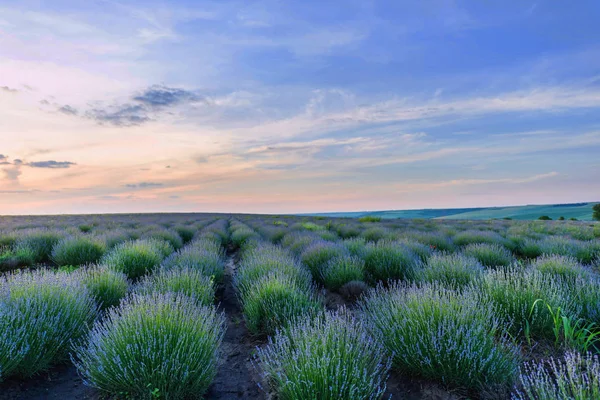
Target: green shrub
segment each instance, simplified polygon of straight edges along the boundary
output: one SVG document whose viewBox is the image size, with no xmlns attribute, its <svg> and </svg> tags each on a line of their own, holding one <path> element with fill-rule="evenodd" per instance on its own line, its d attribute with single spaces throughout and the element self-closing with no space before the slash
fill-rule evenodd
<svg viewBox="0 0 600 400">
<path fill-rule="evenodd" d="M 342 245 L 347 249 L 350 255 L 365 259 L 364 258 L 367 252 L 366 243 L 365 238 L 353 238 L 351 239 L 347 239 L 342 241 Z"/>
<path fill-rule="evenodd" d="M 280 277 L 284 277 L 292 281 L 294 285 L 303 290 L 308 292 L 314 290 L 312 282 L 312 277 L 309 271 L 283 249 L 276 246 L 266 246 L 262 245 L 244 254 L 234 277 L 234 285 L 238 293 L 242 299 L 253 290 L 254 286 L 265 277 L 269 275 L 276 275 Z"/>
<path fill-rule="evenodd" d="M 381 221 L 381 217 L 371 216 L 366 216 L 358 218 L 358 221 L 361 222 L 366 223 L 379 222 Z"/>
<path fill-rule="evenodd" d="M 574 280 L 579 276 L 587 276 L 587 271 L 583 269 L 574 257 L 553 255 L 547 255 L 539 257 L 531 263 L 531 267 L 543 273 L 547 273 L 560 278 L 570 280 Z"/>
<path fill-rule="evenodd" d="M 478 260 L 483 266 L 492 268 L 509 266 L 511 264 L 515 261 L 514 257 L 509 250 L 502 246 L 495 244 L 476 243 L 468 245 L 464 248 L 462 252 L 465 256 L 472 257 Z"/>
<path fill-rule="evenodd" d="M 484 268 L 477 259 L 459 254 L 449 254 L 439 253 L 431 256 L 424 267 L 417 274 L 416 279 L 425 282 L 438 282 L 446 287 L 458 289 L 466 286 L 473 282 L 478 281 L 483 276 Z"/>
<path fill-rule="evenodd" d="M 101 241 L 97 239 L 88 237 L 70 237 L 63 239 L 54 246 L 51 258 L 55 264 L 59 266 L 66 265 L 71 265 L 75 266 L 94 263 L 100 260 L 106 250 L 105 244 Z"/>
<path fill-rule="evenodd" d="M 21 267 L 32 266 L 35 262 L 35 255 L 32 249 L 28 247 L 19 247 L 14 250 L 6 250 L 0 254 L 0 272 L 9 271 Z"/>
<path fill-rule="evenodd" d="M 320 269 L 320 280 L 328 289 L 336 291 L 340 289 L 342 286 L 351 281 L 363 281 L 365 278 L 365 261 L 355 256 L 345 255 L 341 255 L 330 259 L 326 266 Z"/>
<path fill-rule="evenodd" d="M 400 279 L 412 279 L 415 271 L 415 268 L 418 263 L 418 257 L 411 251 L 404 246 L 395 242 L 381 241 L 375 244 L 372 243 L 367 246 L 367 252 L 365 258 L 365 268 L 372 280 L 377 281 Z"/>
<path fill-rule="evenodd" d="M 101 263 L 114 270 L 125 273 L 129 279 L 136 279 L 150 272 L 159 265 L 166 255 L 165 245 L 171 247 L 165 242 L 154 239 L 140 239 L 123 243 L 117 246 L 107 253 Z"/>
<path fill-rule="evenodd" d="M 570 297 L 574 299 L 575 304 L 580 307 L 579 316 L 584 319 L 587 323 L 593 323 L 600 326 L 600 281 L 597 277 L 579 276 L 573 282 L 569 282 L 568 288 Z"/>
<path fill-rule="evenodd" d="M 567 352 L 563 359 L 552 358 L 539 362 L 530 362 L 526 363 L 520 375 L 520 384 L 512 395 L 512 400 L 564 400 L 568 399 L 587 400 L 600 399 L 600 361 L 597 355 L 589 353 L 582 355 L 578 353 Z"/>
<path fill-rule="evenodd" d="M 174 253 L 163 261 L 162 265 L 166 268 L 184 267 L 196 270 L 208 277 L 212 277 L 216 283 L 221 283 L 224 276 L 224 269 L 225 261 L 223 251 L 219 244 L 211 241 L 205 241 L 199 242 L 193 241 L 184 248 Z"/>
<path fill-rule="evenodd" d="M 0 277 L 0 381 L 11 376 L 26 378 L 46 369 L 52 365 L 67 360 L 71 341 L 77 340 L 86 334 L 96 315 L 96 306 L 92 297 L 76 276 L 71 274 L 40 269 L 32 272 L 17 272 Z"/>
<path fill-rule="evenodd" d="M 495 232 L 491 231 L 486 231 L 468 230 L 459 233 L 454 236 L 453 240 L 456 245 L 461 246 L 465 246 L 471 244 L 479 243 L 496 244 L 502 244 L 505 240 L 502 236 Z"/>
<path fill-rule="evenodd" d="M 288 277 L 277 274 L 270 274 L 258 281 L 251 290 L 242 299 L 242 307 L 247 326 L 250 332 L 254 334 L 264 333 L 273 334 L 278 329 L 285 327 L 296 319 L 305 315 L 314 315 L 322 310 L 322 305 L 314 295 L 312 291 L 307 291 L 297 286 L 295 282 Z"/>
<path fill-rule="evenodd" d="M 596 204 L 592 207 L 593 212 L 592 217 L 595 220 L 600 221 L 600 203 Z"/>
<path fill-rule="evenodd" d="M 89 385 L 113 396 L 126 396 L 130 398 L 156 398 L 178 399 L 200 397 L 206 392 L 216 373 L 219 349 L 224 333 L 224 316 L 216 313 L 214 307 L 200 307 L 191 299 L 182 295 L 154 293 L 146 296 L 133 294 L 118 307 L 109 309 L 106 318 L 96 323 L 86 342 L 76 348 L 76 367 Z"/>
<path fill-rule="evenodd" d="M 388 230 L 384 228 L 380 227 L 372 227 L 365 230 L 361 233 L 361 237 L 363 237 L 366 241 L 371 242 L 376 242 L 387 237 L 389 234 Z"/>
<path fill-rule="evenodd" d="M 215 295 L 215 291 L 213 281 L 199 270 L 187 267 L 176 267 L 168 269 L 161 268 L 153 273 L 142 278 L 136 286 L 135 291 L 140 294 L 161 293 L 165 293 L 170 292 L 183 294 L 196 300 L 199 305 L 210 305 L 214 303 Z"/>
<path fill-rule="evenodd" d="M 325 267 L 330 260 L 336 257 L 340 257 L 346 253 L 346 249 L 344 247 L 337 244 L 324 241 L 315 241 L 302 252 L 301 257 L 302 262 L 306 265 L 316 279 L 320 278 L 321 269 Z"/>
<path fill-rule="evenodd" d="M 0 248 L 5 248 L 9 249 L 13 247 L 16 243 L 18 238 L 16 233 L 12 232 L 0 232 Z"/>
<path fill-rule="evenodd" d="M 496 306 L 499 314 L 513 333 L 536 339 L 543 338 L 550 339 L 554 338 L 552 317 L 547 306 L 553 309 L 560 308 L 568 317 L 576 317 L 578 313 L 577 308 L 569 295 L 568 286 L 564 283 L 550 275 L 542 273 L 536 270 L 518 270 L 511 267 L 504 270 L 487 270 L 480 286 L 483 296 L 491 300 Z"/>
<path fill-rule="evenodd" d="M 78 227 L 81 232 L 86 233 L 91 231 L 93 227 L 92 225 L 84 224 L 80 225 L 78 226 L 80 227 Z"/>
<path fill-rule="evenodd" d="M 540 216 L 538 219 L 538 220 L 542 220 L 546 221 L 551 220 L 553 219 L 546 215 L 542 215 L 544 216 Z"/>
<path fill-rule="evenodd" d="M 142 237 L 147 238 L 154 239 L 168 243 L 173 249 L 177 250 L 183 247 L 183 239 L 179 236 L 177 232 L 169 230 L 156 230 L 152 231 Z"/>
<path fill-rule="evenodd" d="M 15 251 L 25 251 L 29 252 L 33 255 L 34 263 L 41 263 L 50 261 L 50 257 L 54 246 L 65 236 L 59 232 L 48 230 L 36 230 L 27 232 L 20 235 L 15 245 Z"/>
<path fill-rule="evenodd" d="M 469 291 L 462 293 L 446 289 L 436 284 L 419 286 L 394 283 L 387 289 L 380 287 L 373 291 L 359 304 L 369 322 L 373 335 L 382 342 L 388 351 L 393 354 L 393 366 L 401 372 L 437 381 L 451 387 L 480 391 L 490 386 L 511 384 L 516 377 L 519 362 L 518 349 L 512 345 L 502 330 L 503 321 L 497 317 L 491 303 L 485 302 Z"/>
<path fill-rule="evenodd" d="M 92 266 L 77 271 L 81 274 L 81 280 L 93 296 L 100 308 L 104 310 L 110 307 L 116 306 L 120 303 L 121 299 L 125 297 L 129 289 L 129 284 L 127 277 L 124 273 L 112 270 L 104 266 Z"/>
<path fill-rule="evenodd" d="M 432 250 L 438 251 L 453 252 L 456 247 L 450 237 L 440 233 L 436 233 L 420 234 L 411 233 L 410 237 L 420 242 L 430 246 Z"/>
<path fill-rule="evenodd" d="M 428 258 L 432 255 L 434 250 L 431 246 L 409 239 L 402 238 L 395 241 L 397 243 L 402 245 L 418 256 L 420 262 L 427 262 Z"/>
<path fill-rule="evenodd" d="M 306 318 L 277 335 L 274 339 L 270 339 L 266 348 L 258 350 L 258 360 L 265 379 L 281 399 L 295 399 L 300 400 L 314 398 L 318 392 L 318 399 L 378 399 L 382 397 L 390 364 L 382 346 L 367 333 L 363 322 L 355 319 L 342 309 L 337 313 L 328 312 L 317 318 Z"/>
<path fill-rule="evenodd" d="M 188 226 L 179 225 L 174 228 L 175 232 L 179 235 L 183 242 L 185 244 L 191 241 L 193 238 L 196 232 L 196 230 Z"/>
<path fill-rule="evenodd" d="M 311 231 L 320 231 L 325 229 L 326 228 L 321 225 L 319 225 L 312 222 L 305 222 L 300 225 L 305 229 Z"/>
<path fill-rule="evenodd" d="M 257 233 L 249 227 L 243 227 L 245 226 L 239 228 L 232 231 L 231 236 L 231 241 L 233 245 L 237 248 L 241 248 L 244 244 L 246 242 L 254 238 L 258 237 Z"/>
</svg>

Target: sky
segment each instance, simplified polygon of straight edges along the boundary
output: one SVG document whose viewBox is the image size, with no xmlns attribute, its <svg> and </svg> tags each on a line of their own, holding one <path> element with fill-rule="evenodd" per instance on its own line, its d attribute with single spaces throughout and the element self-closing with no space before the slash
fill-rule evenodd
<svg viewBox="0 0 600 400">
<path fill-rule="evenodd" d="M 468 207 L 600 201 L 600 2 L 593 0 L 573 2 L 543 1 L 350 0 L 262 1 L 27 1 L 0 0 L 0 214 L 143 212 L 227 212 L 282 213 Z"/>
</svg>

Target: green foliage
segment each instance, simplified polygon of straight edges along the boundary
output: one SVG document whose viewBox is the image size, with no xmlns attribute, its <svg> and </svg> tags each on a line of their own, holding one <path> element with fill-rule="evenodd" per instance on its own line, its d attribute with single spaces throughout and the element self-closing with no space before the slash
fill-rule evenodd
<svg viewBox="0 0 600 400">
<path fill-rule="evenodd" d="M 187 267 L 174 267 L 169 269 L 162 268 L 150 275 L 143 277 L 135 287 L 135 291 L 140 294 L 161 293 L 181 293 L 196 300 L 197 304 L 207 306 L 214 303 L 215 293 L 214 284 L 211 278 L 206 276 L 199 270 Z"/>
<path fill-rule="evenodd" d="M 373 335 L 382 342 L 393 357 L 394 368 L 402 372 L 437 381 L 451 387 L 480 391 L 489 386 L 510 385 L 516 377 L 519 362 L 518 349 L 512 345 L 502 330 L 503 323 L 496 315 L 493 305 L 488 301 L 484 301 L 471 291 L 463 293 L 443 288 L 436 284 L 420 286 L 393 283 L 388 289 L 380 287 L 359 304 L 368 319 Z"/>
<path fill-rule="evenodd" d="M 81 224 L 83 225 L 79 225 L 79 227 L 78 227 L 81 232 L 86 233 L 90 232 L 94 226 L 86 224 Z"/>
<path fill-rule="evenodd" d="M 169 399 L 179 399 L 202 396 L 206 392 L 216 373 L 219 347 L 224 336 L 224 316 L 216 313 L 213 307 L 200 307 L 191 299 L 182 295 L 153 293 L 145 296 L 135 294 L 127 299 L 117 308 L 110 309 L 104 319 L 96 323 L 87 341 L 76 348 L 76 365 L 80 373 L 91 386 L 111 395 L 120 395 L 124 393 L 133 398 L 151 398 L 157 395 Z"/>
<path fill-rule="evenodd" d="M 65 236 L 60 232 L 48 230 L 33 230 L 35 231 L 26 232 L 20 235 L 15 244 L 15 251 L 28 251 L 33 257 L 33 263 L 39 263 L 50 261 L 50 257 L 54 246 Z"/>
<path fill-rule="evenodd" d="M 276 330 L 286 326 L 298 318 L 307 315 L 315 315 L 322 310 L 322 306 L 312 292 L 299 288 L 293 280 L 285 276 L 274 274 L 261 278 L 254 286 L 242 299 L 243 311 L 248 329 L 252 334 L 274 334 Z"/>
<path fill-rule="evenodd" d="M 224 275 L 224 265 L 225 263 L 223 250 L 218 242 L 213 241 L 206 239 L 196 239 L 190 243 L 185 247 L 174 253 L 163 261 L 162 265 L 166 268 L 184 267 L 194 269 L 208 277 L 212 277 L 215 283 L 221 283 Z"/>
<path fill-rule="evenodd" d="M 4 252 L 0 253 L 0 272 L 9 271 L 21 267 L 30 266 L 34 264 L 35 260 L 35 253 L 31 248 L 27 247 L 18 247 L 14 250 L 4 250 Z"/>
<path fill-rule="evenodd" d="M 72 265 L 77 266 L 87 264 L 94 263 L 101 259 L 106 250 L 105 244 L 100 240 L 85 236 L 78 236 L 64 238 L 53 247 L 51 258 L 55 264 L 59 266 L 68 265 Z"/>
<path fill-rule="evenodd" d="M 478 260 L 483 266 L 492 268 L 509 266 L 511 264 L 515 261 L 514 257 L 510 251 L 503 246 L 497 244 L 475 243 L 467 246 L 461 251 L 465 256 L 472 257 Z"/>
<path fill-rule="evenodd" d="M 166 255 L 167 251 L 165 245 L 172 251 L 169 245 L 165 242 L 154 239 L 140 239 L 123 243 L 117 246 L 107 253 L 101 263 L 116 271 L 125 273 L 129 279 L 136 279 L 150 272 L 159 265 Z"/>
<path fill-rule="evenodd" d="M 163 241 L 169 244 L 173 249 L 177 250 L 183 247 L 183 241 L 177 232 L 170 230 L 155 230 L 150 232 L 143 236 L 144 238 L 148 238 Z"/>
<path fill-rule="evenodd" d="M 600 399 L 600 361 L 597 356 L 589 353 L 583 355 L 568 351 L 562 359 L 552 358 L 538 362 L 533 361 L 526 363 L 520 375 L 520 385 L 513 394 L 512 400 L 564 400 L 568 399 L 585 400 Z"/>
<path fill-rule="evenodd" d="M 389 235 L 389 232 L 385 229 L 381 227 L 373 227 L 366 229 L 361 233 L 361 237 L 363 237 L 366 241 L 371 242 L 376 242 L 382 239 L 383 239 Z"/>
<path fill-rule="evenodd" d="M 546 215 L 543 215 L 539 217 L 538 220 L 549 221 L 547 220 L 552 220 L 552 218 L 550 218 L 550 217 Z"/>
<path fill-rule="evenodd" d="M 322 268 L 320 270 L 320 281 L 323 282 L 324 286 L 331 290 L 337 291 L 345 284 L 352 281 L 363 281 L 365 278 L 365 264 L 364 260 L 358 257 L 349 255 L 341 255 L 333 258 Z"/>
<path fill-rule="evenodd" d="M 310 222 L 305 222 L 300 225 L 305 229 L 311 231 L 320 231 L 325 229 L 326 228 L 321 225 L 320 225 Z"/>
<path fill-rule="evenodd" d="M 316 279 L 320 279 L 321 269 L 325 267 L 330 260 L 336 257 L 340 257 L 346 253 L 346 249 L 342 246 L 328 242 L 316 241 L 309 246 L 302 252 L 301 257 L 302 262 L 306 265 Z"/>
<path fill-rule="evenodd" d="M 394 242 L 386 241 L 381 241 L 375 244 L 368 244 L 365 259 L 365 267 L 367 272 L 372 280 L 377 281 L 400 279 L 410 279 L 414 276 L 414 271 L 418 262 L 417 256 L 403 245 Z"/>
<path fill-rule="evenodd" d="M 381 221 L 381 217 L 373 216 L 365 216 L 358 218 L 359 223 L 360 222 L 379 222 Z"/>
<path fill-rule="evenodd" d="M 80 339 L 86 334 L 96 315 L 96 306 L 92 297 L 81 283 L 77 276 L 63 272 L 55 272 L 42 269 L 31 272 L 18 272 L 0 277 L 0 381 L 11 376 L 29 377 L 48 368 L 52 365 L 67 359 L 71 341 Z"/>
<path fill-rule="evenodd" d="M 538 258 L 531 263 L 531 267 L 543 273 L 551 274 L 562 279 L 565 279 L 573 281 L 579 276 L 587 276 L 589 272 L 585 271 L 574 257 L 555 255 L 545 255 Z"/>
<path fill-rule="evenodd" d="M 585 353 L 592 349 L 598 352 L 596 345 L 599 341 L 600 337 L 600 333 L 595 323 L 586 324 L 582 319 L 575 319 L 570 316 L 565 314 L 560 307 L 552 308 L 550 304 L 545 304 L 551 317 L 553 325 L 553 331 L 555 339 L 555 346 L 559 346 Z M 538 302 L 544 302 L 539 298 L 532 308 L 532 313 Z"/>
<path fill-rule="evenodd" d="M 485 273 L 483 281 L 478 287 L 481 291 L 484 297 L 490 300 L 495 304 L 498 314 L 510 328 L 514 335 L 520 335 L 526 339 L 550 339 L 554 338 L 552 316 L 545 304 L 549 305 L 553 309 L 561 308 L 562 312 L 569 317 L 577 317 L 578 310 L 569 293 L 569 286 L 560 280 L 555 279 L 552 275 L 542 273 L 536 270 L 520 270 L 511 268 L 500 270 L 490 270 Z"/>
<path fill-rule="evenodd" d="M 185 244 L 189 242 L 193 239 L 196 232 L 196 230 L 188 226 L 181 225 L 177 225 L 174 229 L 181 238 L 184 244 Z"/>
<path fill-rule="evenodd" d="M 600 221 L 600 203 L 596 204 L 592 207 L 593 213 L 592 218 L 595 220 Z"/>
<path fill-rule="evenodd" d="M 447 254 L 439 253 L 431 256 L 428 260 L 426 265 L 416 274 L 416 280 L 424 282 L 438 282 L 445 287 L 458 289 L 476 281 L 482 278 L 484 270 L 483 266 L 477 259 L 459 254 Z"/>
<path fill-rule="evenodd" d="M 279 333 L 274 339 L 270 339 L 266 348 L 258 350 L 259 367 L 263 372 L 265 379 L 279 398 L 295 400 L 313 399 L 318 392 L 318 399 L 380 399 L 385 389 L 385 382 L 390 365 L 384 350 L 366 331 L 363 321 L 355 319 L 343 309 L 336 313 L 328 312 L 316 318 L 304 318 L 298 323 Z"/>
<path fill-rule="evenodd" d="M 94 298 L 100 309 L 104 310 L 119 304 L 121 299 L 125 297 L 129 289 L 129 284 L 127 277 L 124 273 L 112 270 L 104 266 L 91 266 L 77 271 L 81 274 L 81 281 L 87 288 Z"/>
</svg>

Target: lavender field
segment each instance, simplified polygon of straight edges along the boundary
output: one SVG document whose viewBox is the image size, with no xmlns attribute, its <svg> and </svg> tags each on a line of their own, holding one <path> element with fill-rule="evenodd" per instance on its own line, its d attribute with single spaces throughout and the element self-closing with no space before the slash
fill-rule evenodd
<svg viewBox="0 0 600 400">
<path fill-rule="evenodd" d="M 600 223 L 569 221 L 471 221 L 204 214 L 135 214 L 20 217 L 0 218 L 0 399 L 379 399 L 600 399 Z"/>
</svg>

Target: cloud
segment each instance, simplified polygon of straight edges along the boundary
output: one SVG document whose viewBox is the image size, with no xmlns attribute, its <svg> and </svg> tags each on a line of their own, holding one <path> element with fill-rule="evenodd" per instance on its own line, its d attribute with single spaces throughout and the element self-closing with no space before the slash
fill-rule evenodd
<svg viewBox="0 0 600 400">
<path fill-rule="evenodd" d="M 69 115 L 76 115 L 78 114 L 78 110 L 73 107 L 72 107 L 69 105 L 64 105 L 57 110 L 60 112 Z"/>
<path fill-rule="evenodd" d="M 133 100 L 137 101 L 147 106 L 159 108 L 172 106 L 186 102 L 193 102 L 204 101 L 204 98 L 190 91 L 182 89 L 169 87 L 162 85 L 153 85 L 139 95 L 133 97 Z"/>
<path fill-rule="evenodd" d="M 96 107 L 85 112 L 84 117 L 92 119 L 102 124 L 107 124 L 124 127 L 137 126 L 149 122 L 164 109 L 184 104 L 190 104 L 199 102 L 208 103 L 207 99 L 191 91 L 162 85 L 153 85 L 136 95 L 131 96 L 128 102 L 104 108 L 100 107 Z M 63 106 L 60 111 L 74 115 L 77 111 L 68 106 Z M 65 110 L 61 110 L 66 107 L 69 107 Z"/>
<path fill-rule="evenodd" d="M 454 187 L 478 185 L 501 184 L 519 184 L 530 183 L 555 177 L 560 175 L 557 171 L 520 178 L 509 178 L 487 179 L 454 179 L 446 181 L 400 184 L 395 186 L 402 192 L 409 192 L 421 190 L 431 190 L 449 187 Z"/>
<path fill-rule="evenodd" d="M 25 165 L 27 165 L 34 168 L 41 168 L 58 169 L 69 168 L 73 165 L 77 165 L 75 163 L 67 161 L 61 161 L 49 160 L 47 161 L 30 162 Z"/>
<path fill-rule="evenodd" d="M 127 188 L 138 189 L 161 187 L 165 185 L 163 183 L 153 182 L 138 182 L 140 183 L 128 184 L 127 184 L 123 186 Z"/>
<path fill-rule="evenodd" d="M 117 126 L 127 127 L 140 125 L 151 120 L 148 114 L 147 108 L 141 105 L 135 105 L 127 104 L 119 106 L 116 110 L 108 110 L 97 108 L 87 111 L 85 116 L 94 120 L 102 124 L 106 123 Z"/>
<path fill-rule="evenodd" d="M 5 92 L 12 93 L 17 93 L 18 91 L 17 89 L 11 88 L 7 86 L 0 86 L 0 90 Z"/>
<path fill-rule="evenodd" d="M 7 180 L 11 181 L 15 183 L 18 183 L 20 175 L 21 176 L 22 175 L 21 166 L 20 164 L 15 164 L 11 167 L 7 168 L 5 168 L 2 170 Z"/>
<path fill-rule="evenodd" d="M 30 193 L 39 192 L 39 190 L 31 189 L 33 190 L 0 190 L 0 194 L 25 194 Z"/>
</svg>

